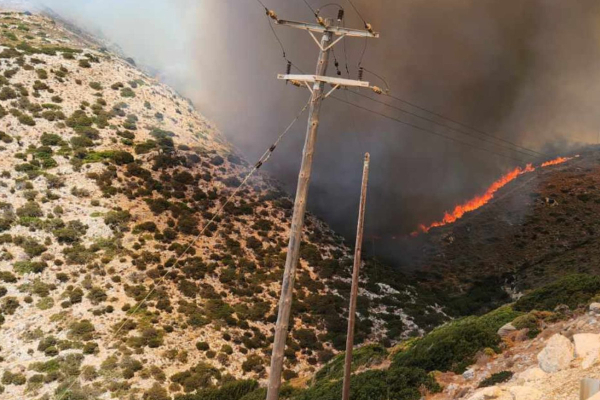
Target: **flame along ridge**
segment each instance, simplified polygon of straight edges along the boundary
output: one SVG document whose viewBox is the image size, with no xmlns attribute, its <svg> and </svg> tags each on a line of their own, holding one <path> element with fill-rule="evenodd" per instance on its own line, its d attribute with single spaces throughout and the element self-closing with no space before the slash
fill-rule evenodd
<svg viewBox="0 0 600 400">
<path fill-rule="evenodd" d="M 496 192 L 520 176 L 537 170 L 532 164 L 528 164 L 524 167 L 518 167 L 509 172 L 496 181 L 481 195 L 479 195 L 461 204 L 455 206 L 451 212 L 446 211 L 443 218 L 439 221 L 434 222 L 428 225 L 421 224 L 416 231 L 410 235 L 416 236 L 422 233 L 427 233 L 433 228 L 443 226 L 454 222 L 461 218 L 467 213 L 476 210 L 490 202 L 493 199 Z M 561 157 L 542 163 L 539 168 L 543 168 L 564 163 L 580 156 L 573 157 Z"/>
</svg>

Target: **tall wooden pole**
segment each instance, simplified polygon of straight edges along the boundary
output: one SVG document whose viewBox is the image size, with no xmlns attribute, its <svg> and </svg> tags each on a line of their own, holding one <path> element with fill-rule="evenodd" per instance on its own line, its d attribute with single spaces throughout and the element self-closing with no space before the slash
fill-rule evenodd
<svg viewBox="0 0 600 400">
<path fill-rule="evenodd" d="M 370 156 L 368 152 L 364 159 L 361 194 L 357 229 L 351 291 L 348 322 L 348 327 L 346 347 L 342 400 L 349 400 L 350 394 L 351 373 L 352 355 L 354 343 L 354 332 L 359 281 L 364 225 L 364 220 L 366 205 L 367 190 L 369 171 Z"/>
<path fill-rule="evenodd" d="M 287 335 L 292 302 L 296 268 L 299 260 L 299 253 L 304 220 L 315 146 L 319 124 L 319 116 L 324 93 L 324 82 L 314 82 L 312 97 L 310 108 L 309 121 L 304 148 L 302 162 L 298 180 L 288 248 L 278 312 L 268 385 L 267 400 L 278 400 L 284 357 L 284 352 Z M 316 70 L 316 75 L 325 76 L 329 62 L 330 44 L 333 32 L 325 31 L 321 40 L 321 49 Z M 329 19 L 327 25 L 332 24 Z"/>
</svg>

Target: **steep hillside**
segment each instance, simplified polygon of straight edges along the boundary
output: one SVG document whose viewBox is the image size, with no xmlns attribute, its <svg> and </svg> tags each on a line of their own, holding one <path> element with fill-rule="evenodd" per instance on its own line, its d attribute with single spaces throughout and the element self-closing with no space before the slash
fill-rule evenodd
<svg viewBox="0 0 600 400">
<path fill-rule="evenodd" d="M 195 238 L 251 169 L 212 124 L 196 113 L 191 103 L 120 58 L 43 16 L 4 12 L 0 16 L 0 340 L 1 398 L 6 399 L 41 398 L 88 399 L 98 398 L 163 399 L 244 379 L 265 380 L 292 203 L 266 175 L 255 175 L 200 238 Z M 307 220 L 297 281 L 291 337 L 287 346 L 285 379 L 305 376 L 335 355 L 345 341 L 345 311 L 349 289 L 351 250 L 323 222 L 310 215 Z M 357 342 L 384 340 L 385 344 L 419 334 L 447 318 L 427 294 L 408 284 L 402 275 L 373 260 L 366 262 L 359 308 Z M 138 305 L 152 289 L 152 294 L 138 311 Z M 239 385 L 256 385 L 251 380 Z"/>
<path fill-rule="evenodd" d="M 515 298 L 518 293 L 538 287 L 569 273 L 598 273 L 600 222 L 597 217 L 600 213 L 600 150 L 593 148 L 581 152 L 580 156 L 561 164 L 537 169 L 533 172 L 521 176 L 498 192 L 490 204 L 466 215 L 455 223 L 434 229 L 402 244 L 408 255 L 406 265 L 418 271 L 416 278 L 425 286 L 445 295 L 439 300 L 454 314 L 467 315 L 488 311 Z"/>
</svg>

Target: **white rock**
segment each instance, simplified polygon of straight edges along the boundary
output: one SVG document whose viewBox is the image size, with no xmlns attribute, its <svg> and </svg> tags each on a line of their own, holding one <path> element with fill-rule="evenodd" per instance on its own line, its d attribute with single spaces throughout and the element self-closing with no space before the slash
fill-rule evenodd
<svg viewBox="0 0 600 400">
<path fill-rule="evenodd" d="M 559 334 L 554 334 L 548 341 L 545 348 L 538 354 L 537 358 L 539 363 L 539 367 L 546 372 L 551 373 L 559 371 L 568 368 L 570 363 L 574 357 L 574 347 L 570 340 Z"/>
<path fill-rule="evenodd" d="M 542 392 L 532 387 L 524 386 L 512 386 L 514 387 L 509 387 L 509 391 L 513 397 L 514 400 L 541 400 L 543 396 Z"/>
<path fill-rule="evenodd" d="M 513 400 L 512 395 L 495 386 L 484 388 L 477 391 L 471 396 L 466 400 Z"/>
<path fill-rule="evenodd" d="M 578 357 L 583 359 L 582 364 L 582 368 L 586 369 L 592 366 L 597 361 L 600 354 L 600 334 L 595 334 L 587 333 L 585 334 L 575 334 L 573 337 L 575 348 L 575 355 Z"/>
<path fill-rule="evenodd" d="M 535 381 L 545 379 L 548 374 L 541 369 L 537 367 L 532 367 L 522 372 L 517 375 L 517 379 L 518 381 L 527 382 Z"/>
<path fill-rule="evenodd" d="M 469 380 L 473 379 L 475 374 L 475 373 L 474 369 L 470 368 L 472 369 L 467 369 L 462 375 L 464 379 Z"/>
<path fill-rule="evenodd" d="M 504 325 L 497 331 L 497 333 L 500 337 L 504 337 L 517 330 L 512 323 L 508 323 Z"/>
<path fill-rule="evenodd" d="M 600 303 L 595 302 L 590 304 L 589 309 L 592 312 L 596 314 L 600 314 Z"/>
</svg>

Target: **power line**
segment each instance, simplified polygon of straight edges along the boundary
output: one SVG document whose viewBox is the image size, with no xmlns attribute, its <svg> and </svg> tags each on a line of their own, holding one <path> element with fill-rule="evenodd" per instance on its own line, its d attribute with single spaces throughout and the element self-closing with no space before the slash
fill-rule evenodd
<svg viewBox="0 0 600 400">
<path fill-rule="evenodd" d="M 529 157 L 540 158 L 524 151 L 507 146 L 500 143 L 495 142 L 488 138 L 479 136 L 471 132 L 455 128 L 450 126 L 414 113 L 392 105 L 382 101 L 375 99 L 371 97 L 358 92 L 351 92 L 354 94 L 365 98 L 376 103 L 381 104 L 396 110 L 403 112 L 407 114 L 441 126 L 451 130 L 457 132 L 470 136 L 474 138 L 494 145 L 501 146 L 506 149 L 512 151 L 522 154 Z M 512 142 L 508 141 L 507 142 L 514 146 L 519 147 L 518 145 Z M 526 151 L 535 152 L 534 150 L 528 149 Z"/>
<path fill-rule="evenodd" d="M 362 20 L 366 28 L 367 22 L 362 16 L 358 9 L 356 7 L 351 0 L 347 0 L 349 4 L 350 4 L 361 20 Z"/>
<path fill-rule="evenodd" d="M 434 135 L 444 138 L 448 140 L 456 142 L 475 149 L 480 150 L 522 163 L 524 160 L 509 156 L 505 154 L 499 153 L 489 149 L 483 147 L 477 146 L 471 143 L 460 140 L 456 138 L 439 133 L 422 127 L 414 124 L 403 121 L 399 119 L 359 105 L 342 99 L 333 95 L 330 97 L 338 101 L 365 111 L 367 111 L 385 118 L 405 125 L 428 133 Z"/>
<path fill-rule="evenodd" d="M 314 8 L 309 4 L 307 0 L 303 0 L 303 1 L 315 16 L 318 17 L 318 15 Z"/>
<path fill-rule="evenodd" d="M 281 49 L 284 60 L 299 71 L 299 72 L 304 73 L 301 69 L 294 64 L 287 56 L 287 53 L 285 47 L 283 43 L 277 34 L 273 26 L 271 18 L 269 16 L 270 11 L 261 0 L 255 0 L 265 9 L 266 13 L 266 16 L 270 29 L 272 33 L 279 45 Z"/>
<path fill-rule="evenodd" d="M 249 180 L 269 159 L 281 141 L 310 105 L 310 100 L 305 105 L 288 126 L 279 136 L 275 142 L 263 153 L 259 160 L 249 172 L 240 184 L 231 194 L 223 204 L 218 209 L 210 220 L 206 223 L 202 229 L 194 239 L 190 241 L 188 245 L 176 260 L 174 264 L 160 277 L 158 281 L 140 302 L 133 309 L 128 315 L 133 316 L 147 301 L 156 290 L 165 280 L 168 274 L 174 270 L 183 258 L 205 232 L 208 227 L 214 223 L 217 218 L 225 209 L 227 205 L 231 203 L 242 188 L 246 185 Z M 62 400 L 73 387 L 80 377 L 80 374 L 75 377 L 71 383 L 57 399 Z M 110 336 L 109 341 L 115 338 L 121 331 L 129 319 L 126 317 L 123 322 L 115 332 Z"/>
<path fill-rule="evenodd" d="M 398 97 L 392 96 L 394 95 L 384 93 L 383 95 L 404 103 L 416 108 L 420 110 L 431 114 L 439 118 L 445 119 L 451 122 L 459 125 L 463 127 L 479 133 L 486 136 L 496 139 L 503 142 L 511 144 L 523 150 L 530 151 L 540 156 L 548 157 L 548 155 L 511 142 L 507 140 L 502 138 L 486 132 L 480 129 L 473 127 L 451 118 L 435 112 L 429 110 L 423 107 Z"/>
</svg>

